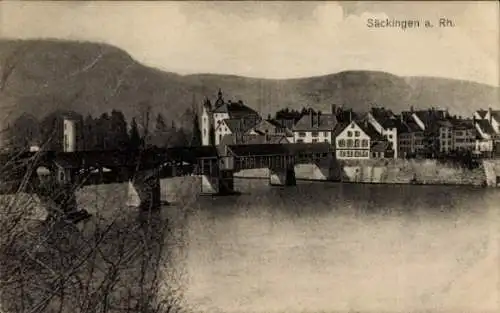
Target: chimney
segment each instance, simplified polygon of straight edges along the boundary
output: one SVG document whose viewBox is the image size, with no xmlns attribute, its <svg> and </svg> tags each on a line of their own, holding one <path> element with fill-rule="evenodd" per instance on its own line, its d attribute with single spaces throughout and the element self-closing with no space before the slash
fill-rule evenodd
<svg viewBox="0 0 500 313">
<path fill-rule="evenodd" d="M 313 114 L 312 109 L 309 110 L 310 120 L 311 126 L 312 126 L 314 121 L 313 118 Z"/>
<path fill-rule="evenodd" d="M 336 115 L 336 106 L 337 105 L 333 104 L 331 106 L 331 113 L 334 115 Z"/>
<path fill-rule="evenodd" d="M 410 106 L 410 112 L 413 113 L 414 113 L 414 107 L 412 106 Z"/>
<path fill-rule="evenodd" d="M 492 110 L 490 106 L 488 109 L 489 117 L 489 121 L 491 125 L 492 122 Z"/>
<path fill-rule="evenodd" d="M 352 122 L 352 109 L 350 109 L 349 112 L 349 122 Z"/>
<path fill-rule="evenodd" d="M 322 112 L 318 111 L 317 116 L 317 123 L 318 127 L 320 124 L 320 119 L 321 113 Z"/>
</svg>

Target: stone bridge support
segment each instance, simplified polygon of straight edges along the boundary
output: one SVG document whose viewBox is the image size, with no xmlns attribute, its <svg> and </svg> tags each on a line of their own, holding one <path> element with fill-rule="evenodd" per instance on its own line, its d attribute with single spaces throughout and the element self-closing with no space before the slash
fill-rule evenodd
<svg viewBox="0 0 500 313">
<path fill-rule="evenodd" d="M 235 193 L 234 186 L 234 170 L 220 170 L 215 173 L 211 173 L 201 175 L 201 195 L 230 195 Z"/>
<path fill-rule="evenodd" d="M 141 170 L 136 172 L 129 182 L 127 205 L 130 206 L 137 207 L 141 210 L 154 210 L 159 208 L 162 204 L 162 197 L 160 177 L 158 169 L 154 169 L 150 170 Z"/>
<path fill-rule="evenodd" d="M 272 186 L 296 186 L 296 179 L 294 165 L 290 165 L 281 167 L 271 167 L 269 171 L 269 184 Z"/>
<path fill-rule="evenodd" d="M 31 177 L 29 186 L 27 192 L 36 194 L 40 205 L 47 211 L 47 220 L 63 217 L 68 220 L 76 223 L 91 216 L 87 211 L 78 209 L 76 197 L 76 189 L 78 186 L 74 181 L 74 175 L 68 171 L 65 175 L 61 175 L 61 171 L 54 168 L 50 168 L 40 167 Z"/>
</svg>

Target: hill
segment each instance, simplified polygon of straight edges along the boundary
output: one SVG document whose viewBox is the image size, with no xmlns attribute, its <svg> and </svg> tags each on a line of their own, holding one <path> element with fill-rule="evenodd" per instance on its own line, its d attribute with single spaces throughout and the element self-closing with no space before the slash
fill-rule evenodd
<svg viewBox="0 0 500 313">
<path fill-rule="evenodd" d="M 499 88 L 473 82 L 431 77 L 402 77 L 383 72 L 363 71 L 350 71 L 317 77 L 277 80 L 210 74 L 180 75 L 144 66 L 133 59 L 124 51 L 110 45 L 93 43 L 49 40 L 0 40 L 0 106 L 3 116 L 8 119 L 19 116 L 22 112 L 28 112 L 38 117 L 43 117 L 52 111 L 61 109 L 97 115 L 115 108 L 123 111 L 128 119 L 140 113 L 140 107 L 149 104 L 155 113 L 161 111 L 169 121 L 179 121 L 186 109 L 192 107 L 193 101 L 198 104 L 206 97 L 213 98 L 220 87 L 228 99 L 241 100 L 264 115 L 288 106 L 297 109 L 307 105 L 327 112 L 333 102 L 362 111 L 367 109 L 374 103 L 398 111 L 409 108 L 412 104 L 415 108 L 427 108 L 431 106 L 447 108 L 454 114 L 468 114 L 477 108 L 500 107 L 498 95 Z"/>
</svg>

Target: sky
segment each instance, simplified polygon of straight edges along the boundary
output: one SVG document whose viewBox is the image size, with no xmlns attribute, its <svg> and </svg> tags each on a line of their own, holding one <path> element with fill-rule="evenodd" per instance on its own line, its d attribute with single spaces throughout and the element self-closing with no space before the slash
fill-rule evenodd
<svg viewBox="0 0 500 313">
<path fill-rule="evenodd" d="M 182 74 L 199 73 L 220 73 L 265 78 L 291 78 L 322 75 L 347 70 L 382 70 L 398 75 L 447 77 L 474 81 L 499 86 L 499 5 L 495 2 L 353 2 L 186 2 L 32 2 L 2 1 L 0 5 L 0 38 L 53 38 L 105 42 L 122 48 L 138 61 L 147 65 Z M 456 27 L 407 29 L 393 28 L 375 29 L 367 27 L 367 20 L 371 18 L 410 19 L 429 20 L 436 25 L 440 17 L 452 19 Z"/>
</svg>

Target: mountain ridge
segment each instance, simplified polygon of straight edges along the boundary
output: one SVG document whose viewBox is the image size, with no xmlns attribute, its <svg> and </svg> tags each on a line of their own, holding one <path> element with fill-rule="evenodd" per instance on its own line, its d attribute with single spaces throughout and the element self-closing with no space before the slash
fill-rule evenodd
<svg viewBox="0 0 500 313">
<path fill-rule="evenodd" d="M 0 42 L 0 74 L 13 65 L 13 69 L 3 82 L 4 87 L 0 92 L 0 105 L 7 119 L 27 112 L 40 117 L 58 109 L 72 110 L 84 115 L 91 114 L 95 116 L 115 109 L 123 111 L 128 120 L 139 115 L 141 106 L 150 105 L 154 114 L 161 113 L 170 121 L 181 121 L 186 110 L 194 105 L 198 107 L 206 96 L 213 100 L 220 87 L 228 100 L 241 100 L 264 116 L 286 107 L 297 109 L 307 106 L 328 112 L 332 104 L 343 105 L 359 111 L 366 111 L 374 104 L 386 107 L 394 111 L 407 110 L 411 107 L 425 109 L 432 107 L 448 108 L 452 114 L 471 115 L 474 110 L 487 107 L 500 108 L 498 87 L 470 81 L 433 77 L 411 76 L 400 76 L 380 71 L 352 70 L 303 78 L 277 79 L 248 77 L 230 74 L 201 73 L 184 75 L 166 71 L 139 63 L 124 50 L 109 44 L 59 40 L 2 40 Z"/>
</svg>

